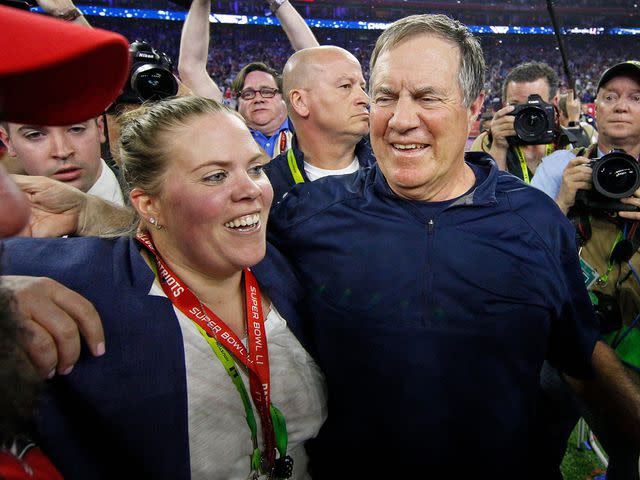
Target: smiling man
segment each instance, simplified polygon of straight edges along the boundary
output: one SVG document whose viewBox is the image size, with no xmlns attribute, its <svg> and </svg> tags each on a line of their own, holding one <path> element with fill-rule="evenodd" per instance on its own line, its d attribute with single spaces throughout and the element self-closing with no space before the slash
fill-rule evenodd
<svg viewBox="0 0 640 480">
<path fill-rule="evenodd" d="M 82 191 L 120 205 L 124 204 L 121 188 L 114 173 L 101 158 L 100 144 L 105 141 L 102 117 L 64 126 L 46 126 L 3 122 L 0 126 L 0 138 L 7 146 L 9 156 L 16 158 L 27 175 L 45 176 L 72 185 Z"/>
<path fill-rule="evenodd" d="M 339 478 L 404 478 L 417 472 L 444 478 L 478 477 L 478 468 L 495 479 L 536 478 L 529 448 L 533 437 L 540 368 L 545 358 L 572 377 L 588 399 L 606 405 L 610 412 L 621 413 L 620 404 L 607 405 L 606 399 L 625 399 L 627 405 L 638 405 L 639 393 L 632 388 L 613 352 L 598 339 L 598 327 L 579 269 L 573 227 L 549 199 L 499 168 L 485 152 L 464 153 L 466 138 L 483 102 L 484 58 L 478 41 L 465 26 L 443 15 L 417 15 L 398 20 L 380 35 L 371 57 L 370 100 L 370 137 L 377 164 L 354 175 L 327 178 L 297 186 L 271 211 L 268 239 L 293 262 L 305 293 L 307 343 L 326 376 L 329 394 L 329 417 L 309 451 L 314 479 L 336 478 L 335 457 L 351 460 L 340 464 Z M 630 423 L 640 431 L 637 408 L 619 423 Z M 460 448 L 472 441 L 473 446 L 460 462 Z M 622 380 L 614 384 L 604 385 L 614 371 Z"/>
</svg>

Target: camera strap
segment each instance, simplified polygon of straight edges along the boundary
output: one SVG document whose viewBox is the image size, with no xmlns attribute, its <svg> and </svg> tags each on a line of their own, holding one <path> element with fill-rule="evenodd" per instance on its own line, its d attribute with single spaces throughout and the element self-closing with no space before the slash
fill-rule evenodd
<svg viewBox="0 0 640 480">
<path fill-rule="evenodd" d="M 524 183 L 530 183 L 531 179 L 529 173 L 529 169 L 526 162 L 526 158 L 523 150 L 521 146 L 515 146 L 514 150 L 518 158 L 523 177 Z M 545 156 L 550 155 L 554 150 L 554 144 L 547 144 L 545 148 Z"/>
</svg>

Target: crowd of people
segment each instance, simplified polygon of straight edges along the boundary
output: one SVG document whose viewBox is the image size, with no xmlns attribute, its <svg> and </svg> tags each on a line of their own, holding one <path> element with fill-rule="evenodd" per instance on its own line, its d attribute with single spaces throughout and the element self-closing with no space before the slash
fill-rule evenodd
<svg viewBox="0 0 640 480">
<path fill-rule="evenodd" d="M 508 45 L 500 36 L 478 38 L 463 23 L 440 13 L 400 17 L 379 35 L 312 31 L 289 0 L 268 0 L 264 6 L 279 19 L 283 31 L 258 28 L 250 41 L 243 26 L 210 27 L 211 0 L 192 0 L 180 29 L 144 39 L 124 20 L 85 18 L 70 0 L 37 0 L 45 12 L 57 20 L 0 6 L 0 137 L 7 146 L 11 179 L 0 164 L 0 235 L 3 239 L 0 314 L 3 337 L 1 388 L 25 393 L 8 396 L 0 420 L 0 477 L 69 479 L 133 477 L 178 479 L 403 478 L 418 472 L 444 478 L 476 477 L 498 479 L 561 479 L 560 465 L 573 425 L 585 417 L 609 454 L 608 480 L 640 479 L 640 197 L 640 64 L 624 42 L 598 49 L 602 66 L 575 58 L 575 92 L 564 78 L 558 59 L 548 61 L 549 39 L 540 48 L 518 38 Z M 144 94 L 128 82 L 128 43 L 142 38 L 173 57 L 175 89 Z M 593 161 L 609 154 L 611 176 L 600 179 Z M 592 123 L 586 123 L 581 104 L 593 101 L 598 106 Z M 525 117 L 514 113 L 527 100 L 541 107 Z M 484 132 L 469 146 L 469 133 L 482 116 Z M 151 35 L 167 23 L 142 22 L 143 34 Z M 101 159 L 100 144 L 114 151 L 112 163 Z M 48 79 L 36 93 L 32 87 L 40 75 Z"/>
<path fill-rule="evenodd" d="M 211 40 L 207 67 L 209 74 L 223 92 L 229 87 L 235 75 L 242 66 L 253 61 L 263 61 L 277 69 L 282 69 L 292 50 L 284 33 L 273 27 L 226 25 L 217 24 L 210 29 Z M 552 66 L 559 73 L 562 90 L 567 88 L 568 84 L 559 47 L 553 35 L 480 35 L 480 40 L 487 59 L 486 94 L 486 108 L 490 107 L 492 99 L 500 98 L 500 85 L 507 72 L 516 65 L 528 61 L 542 61 Z M 569 69 L 574 81 L 577 93 L 583 103 L 594 102 L 597 75 L 606 67 L 632 57 L 636 48 L 635 39 L 616 36 L 571 35 L 563 38 Z M 170 56 L 177 68 L 178 51 L 181 30 L 179 24 L 157 21 L 133 21 L 111 18 L 94 18 L 93 24 L 120 33 L 131 41 L 138 39 L 145 40 Z M 371 49 L 380 31 L 313 29 L 319 43 L 339 46 L 353 53 L 362 65 L 365 79 L 369 78 L 368 68 Z M 591 52 L 589 56 L 582 55 L 586 51 Z"/>
</svg>

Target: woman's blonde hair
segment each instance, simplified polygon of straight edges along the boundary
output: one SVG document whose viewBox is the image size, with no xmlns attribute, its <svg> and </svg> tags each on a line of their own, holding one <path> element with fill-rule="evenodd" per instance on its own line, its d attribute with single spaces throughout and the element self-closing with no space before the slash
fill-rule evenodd
<svg viewBox="0 0 640 480">
<path fill-rule="evenodd" d="M 122 175 L 126 185 L 126 196 L 136 187 L 151 195 L 159 194 L 169 163 L 170 142 L 180 129 L 187 128 L 191 120 L 195 117 L 208 114 L 228 114 L 243 119 L 237 112 L 216 101 L 196 96 L 182 96 L 142 105 L 138 108 L 123 114 L 119 119 L 122 126 L 119 142 Z M 106 236 L 113 236 L 135 233 L 140 220 L 137 214 L 132 224 L 125 231 L 113 232 Z"/>
</svg>

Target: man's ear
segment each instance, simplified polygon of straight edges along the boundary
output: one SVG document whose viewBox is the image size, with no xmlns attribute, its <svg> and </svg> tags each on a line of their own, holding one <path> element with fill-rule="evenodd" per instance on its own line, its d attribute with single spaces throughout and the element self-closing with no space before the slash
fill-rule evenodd
<svg viewBox="0 0 640 480">
<path fill-rule="evenodd" d="M 96 124 L 98 129 L 100 141 L 101 144 L 105 142 L 106 142 L 105 130 L 104 119 L 102 115 L 96 118 Z"/>
<path fill-rule="evenodd" d="M 289 92 L 289 101 L 292 109 L 299 117 L 305 118 L 309 116 L 308 98 L 307 94 L 304 90 L 294 89 Z"/>
<path fill-rule="evenodd" d="M 485 95 L 483 90 L 478 96 L 472 103 L 469 108 L 468 124 L 470 130 L 474 123 L 478 119 L 482 111 Z"/>
<path fill-rule="evenodd" d="M 13 148 L 9 135 L 5 127 L 1 125 L 0 126 L 0 139 L 2 142 L 7 148 L 7 152 L 9 156 L 13 157 L 17 157 L 17 154 Z"/>
</svg>

